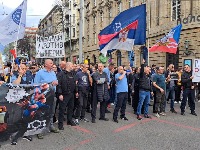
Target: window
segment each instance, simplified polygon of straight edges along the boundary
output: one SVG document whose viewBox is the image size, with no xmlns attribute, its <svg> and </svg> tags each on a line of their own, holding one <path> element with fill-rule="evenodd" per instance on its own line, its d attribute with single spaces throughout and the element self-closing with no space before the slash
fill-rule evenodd
<svg viewBox="0 0 200 150">
<path fill-rule="evenodd" d="M 108 10 L 109 16 L 109 20 L 112 16 L 112 8 L 109 8 Z"/>
<path fill-rule="evenodd" d="M 89 38 L 89 34 L 88 32 L 87 39 L 89 45 L 89 40 L 90 42 Z"/>
<path fill-rule="evenodd" d="M 97 40 L 96 33 L 93 33 L 94 38 L 93 36 L 94 40 L 94 44 L 97 44 Z"/>
<path fill-rule="evenodd" d="M 94 16 L 93 19 L 94 24 L 96 25 L 97 21 L 96 23 L 96 16 Z"/>
<path fill-rule="evenodd" d="M 129 0 L 129 8 L 133 7 L 133 0 Z"/>
<path fill-rule="evenodd" d="M 121 11 L 122 13 L 122 2 L 118 3 L 118 15 Z"/>
<path fill-rule="evenodd" d="M 75 33 L 75 28 L 73 28 L 73 36 L 74 38 L 76 34 Z"/>
<path fill-rule="evenodd" d="M 181 0 L 172 0 L 172 21 L 179 19 L 180 19 L 181 11 Z"/>
<path fill-rule="evenodd" d="M 73 14 L 73 22 L 75 25 L 75 14 Z"/>
<path fill-rule="evenodd" d="M 76 4 L 75 0 L 73 0 L 73 10 L 75 10 L 75 4 Z"/>
<path fill-rule="evenodd" d="M 101 22 L 103 22 L 103 13 L 100 13 Z"/>
</svg>

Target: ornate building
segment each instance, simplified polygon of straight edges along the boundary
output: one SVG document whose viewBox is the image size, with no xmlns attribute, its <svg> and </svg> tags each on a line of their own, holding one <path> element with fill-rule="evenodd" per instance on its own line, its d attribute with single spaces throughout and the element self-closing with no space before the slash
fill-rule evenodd
<svg viewBox="0 0 200 150">
<path fill-rule="evenodd" d="M 200 45 L 200 23 L 200 0 L 135 0 L 85 0 L 85 20 L 84 53 L 84 57 L 92 62 L 97 63 L 99 62 L 99 55 L 100 55 L 97 36 L 100 31 L 108 25 L 109 25 L 115 16 L 121 12 L 132 7 L 137 6 L 143 3 L 146 3 L 147 17 L 146 15 L 147 27 L 147 33 L 146 31 L 147 38 L 146 43 L 146 47 L 150 47 L 156 43 L 156 41 L 162 37 L 169 32 L 171 28 L 175 27 L 180 21 L 183 25 L 177 54 L 172 54 L 157 52 L 159 53 L 149 53 L 149 63 L 150 65 L 154 64 L 166 66 L 171 63 L 175 64 L 175 67 L 182 66 L 184 59 L 191 59 L 200 57 L 200 52 L 198 49 Z M 118 50 L 111 53 L 110 57 L 110 61 L 114 62 L 117 65 L 129 65 L 128 51 Z M 140 65 L 142 50 L 137 46 L 133 46 L 133 50 L 135 53 L 135 67 Z"/>
<path fill-rule="evenodd" d="M 162 37 L 169 32 L 171 28 L 175 27 L 177 24 L 182 23 L 182 30 L 180 38 L 179 45 L 177 52 L 177 54 L 161 53 L 150 53 L 150 64 L 156 64 L 160 65 L 167 66 L 172 62 L 176 68 L 183 65 L 183 61 L 192 59 L 200 57 L 200 53 L 199 49 L 200 43 L 200 23 L 199 25 L 200 19 L 200 0 L 167 0 L 163 1 L 157 0 L 149 0 L 147 7 L 147 19 L 148 23 L 147 34 L 147 42 L 149 39 L 149 45 L 151 46 L 157 42 L 155 41 Z"/>
<path fill-rule="evenodd" d="M 65 31 L 66 33 L 65 37 L 66 37 L 65 41 L 66 41 L 65 45 L 66 53 L 66 59 L 67 61 L 71 61 L 74 63 L 79 63 L 79 52 L 78 54 L 79 46 L 79 16 L 80 4 L 79 0 L 62 0 L 62 1 L 64 16 Z"/>
</svg>

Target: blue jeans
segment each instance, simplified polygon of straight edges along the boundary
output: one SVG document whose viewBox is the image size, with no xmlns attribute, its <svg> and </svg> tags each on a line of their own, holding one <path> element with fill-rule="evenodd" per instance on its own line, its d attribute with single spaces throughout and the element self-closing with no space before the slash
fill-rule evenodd
<svg viewBox="0 0 200 150">
<path fill-rule="evenodd" d="M 143 103 L 144 103 L 144 115 L 148 115 L 148 109 L 150 101 L 150 91 L 146 91 L 140 90 L 139 93 L 139 101 L 137 109 L 137 115 L 140 115 L 141 113 L 141 111 Z"/>
<path fill-rule="evenodd" d="M 168 98 L 171 99 L 170 108 L 173 109 L 174 109 L 174 104 L 175 96 L 175 92 L 174 87 L 170 87 L 170 88 L 166 90 L 166 101 Z"/>
</svg>

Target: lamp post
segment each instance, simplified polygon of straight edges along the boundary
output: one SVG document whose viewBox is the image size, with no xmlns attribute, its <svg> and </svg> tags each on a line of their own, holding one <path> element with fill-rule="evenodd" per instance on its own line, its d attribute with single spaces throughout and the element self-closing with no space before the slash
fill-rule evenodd
<svg viewBox="0 0 200 150">
<path fill-rule="evenodd" d="M 82 45 L 83 30 L 83 11 L 84 1 L 82 0 L 80 0 L 80 11 L 79 9 L 80 13 L 80 17 L 79 28 L 79 63 L 82 63 L 83 61 Z"/>
</svg>

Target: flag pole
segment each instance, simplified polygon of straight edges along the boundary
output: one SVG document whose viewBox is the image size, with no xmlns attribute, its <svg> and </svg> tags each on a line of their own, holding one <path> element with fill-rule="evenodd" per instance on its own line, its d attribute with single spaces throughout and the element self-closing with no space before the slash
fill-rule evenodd
<svg viewBox="0 0 200 150">
<path fill-rule="evenodd" d="M 17 38 L 15 42 L 14 48 L 16 55 L 17 58 L 17 43 L 19 38 L 19 34 L 21 27 L 22 16 L 24 15 L 22 15 L 24 12 L 24 6 L 25 6 L 24 2 L 28 0 L 24 0 L 23 3 L 22 14 L 21 15 L 20 22 L 18 28 Z M 13 71 L 14 65 L 14 59 L 15 59 L 13 55 L 12 66 L 11 70 L 10 74 L 11 72 L 10 76 L 11 76 Z M 11 82 L 11 77 L 9 82 L 10 84 Z"/>
<path fill-rule="evenodd" d="M 25 6 L 23 2 L 23 6 L 22 11 L 23 9 L 22 14 L 20 20 L 19 26 L 18 27 L 17 40 L 16 39 L 14 50 L 15 48 L 16 55 L 17 57 L 17 44 L 19 37 L 19 33 L 21 28 L 21 24 L 22 18 L 24 11 L 24 6 Z M 28 0 L 24 0 L 24 2 L 26 1 Z"/>
<path fill-rule="evenodd" d="M 17 43 L 19 38 L 19 34 L 21 27 L 22 15 L 23 17 L 24 9 L 25 5 L 24 2 L 28 0 L 24 0 L 23 2 L 22 14 L 21 15 L 20 22 L 18 26 L 18 29 L 17 38 L 15 42 L 14 48 L 16 55 L 17 58 Z M 14 60 L 15 59 L 13 55 L 12 67 L 11 72 L 13 71 L 14 61 Z"/>
<path fill-rule="evenodd" d="M 149 11 L 148 24 L 148 65 L 150 65 L 149 62 L 150 62 L 149 58 L 149 54 L 150 42 L 150 38 L 149 40 L 150 36 L 150 17 L 151 13 L 150 15 L 151 9 L 150 11 L 151 7 L 151 3 L 150 0 L 148 0 L 149 6 Z"/>
</svg>

